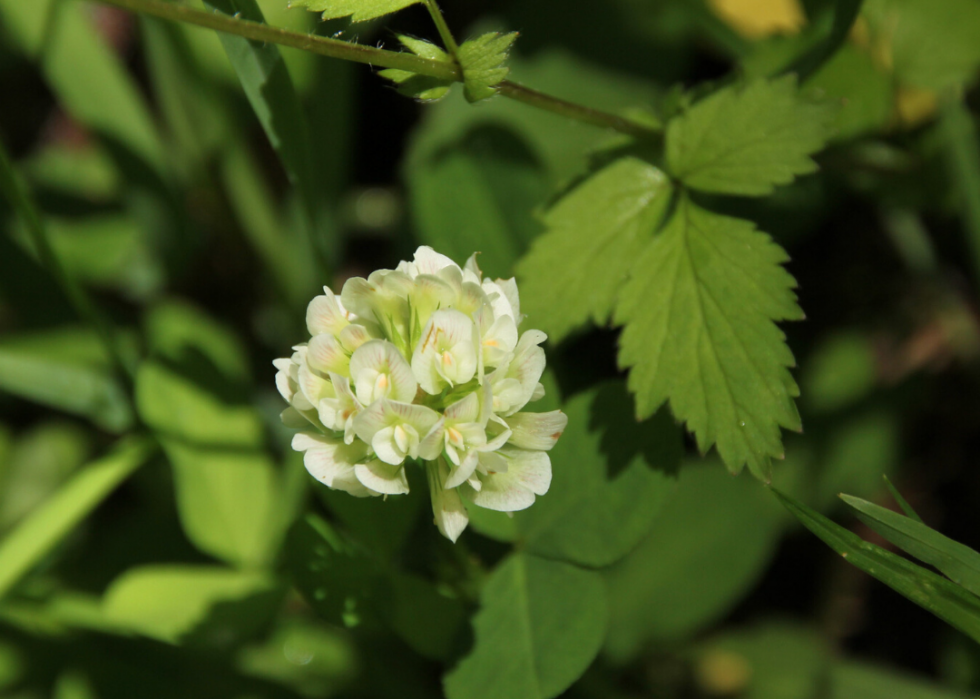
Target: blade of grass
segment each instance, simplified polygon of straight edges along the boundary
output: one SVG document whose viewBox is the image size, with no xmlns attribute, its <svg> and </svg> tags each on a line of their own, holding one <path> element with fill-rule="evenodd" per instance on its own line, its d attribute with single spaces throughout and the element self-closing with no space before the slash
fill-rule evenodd
<svg viewBox="0 0 980 699">
<path fill-rule="evenodd" d="M 911 506 L 905 499 L 887 476 L 883 474 L 884 481 L 892 496 L 906 515 L 912 519 L 920 523 L 923 523 L 923 521 Z"/>
<path fill-rule="evenodd" d="M 858 518 L 881 536 L 916 558 L 936 568 L 956 583 L 961 585 L 974 594 L 980 595 L 980 553 L 943 535 L 924 524 L 854 496 L 840 495 L 841 499 L 856 511 Z"/>
<path fill-rule="evenodd" d="M 953 582 L 882 548 L 864 541 L 857 535 L 779 491 L 772 489 L 774 494 L 803 525 L 849 562 L 980 643 L 980 599 Z"/>
<path fill-rule="evenodd" d="M 121 441 L 109 455 L 85 467 L 56 493 L 31 513 L 0 544 L 0 600 L 119 485 L 150 457 L 155 449 L 148 439 L 130 437 Z"/>
</svg>

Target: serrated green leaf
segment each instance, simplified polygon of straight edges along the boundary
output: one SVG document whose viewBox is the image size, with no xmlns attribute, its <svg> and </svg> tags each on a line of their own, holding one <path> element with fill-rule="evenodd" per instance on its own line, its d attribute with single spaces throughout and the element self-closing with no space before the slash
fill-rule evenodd
<svg viewBox="0 0 980 699">
<path fill-rule="evenodd" d="M 292 0 L 289 7 L 304 7 L 310 11 L 322 13 L 323 20 L 350 17 L 352 22 L 363 22 L 396 12 L 412 5 L 420 3 L 422 0 Z"/>
<path fill-rule="evenodd" d="M 937 569 L 952 580 L 976 595 L 980 595 L 980 553 L 943 535 L 922 523 L 862 499 L 847 495 L 840 495 L 841 499 L 856 511 L 858 518 L 874 531 L 909 554 Z"/>
<path fill-rule="evenodd" d="M 673 474 L 679 466 L 683 450 L 680 431 L 665 410 L 641 425 L 634 420 L 630 398 L 621 382 L 610 382 L 595 390 L 578 395 L 563 406 L 569 422 L 562 437 L 550 453 L 553 469 L 551 489 L 531 508 L 514 515 L 519 540 L 528 551 L 553 559 L 563 560 L 591 567 L 601 567 L 611 564 L 632 550 L 647 533 L 663 505 L 675 489 Z"/>
<path fill-rule="evenodd" d="M 505 65 L 511 48 L 518 35 L 516 32 L 505 34 L 491 32 L 466 42 L 461 45 L 457 54 L 457 58 L 462 69 L 464 80 L 464 93 L 468 101 L 472 103 L 486 99 L 496 94 L 496 86 L 506 78 L 510 69 Z"/>
<path fill-rule="evenodd" d="M 598 575 L 567 564 L 550 561 L 527 554 L 515 554 L 501 563 L 488 579 L 481 594 L 481 608 L 473 620 L 476 639 L 473 649 L 444 679 L 447 699 L 549 699 L 561 693 L 583 674 L 599 650 L 605 631 L 607 613 L 605 591 Z"/>
<path fill-rule="evenodd" d="M 809 156 L 822 148 L 831 135 L 837 108 L 833 104 L 806 98 L 798 92 L 795 77 L 791 75 L 772 80 L 758 79 L 747 84 L 726 87 L 699 102 L 667 125 L 666 152 L 669 172 L 690 187 L 710 192 L 751 196 L 771 194 L 776 185 L 789 184 L 796 176 L 816 171 L 817 166 Z"/>
<path fill-rule="evenodd" d="M 775 489 L 773 493 L 799 521 L 851 564 L 872 576 L 975 640 L 980 642 L 980 599 L 953 582 L 880 547 L 864 541 L 857 535 Z"/>
<path fill-rule="evenodd" d="M 152 454 L 152 447 L 146 440 L 125 439 L 110 454 L 84 468 L 43 504 L 36 509 L 0 542 L 0 599 L 67 535 L 124 480 Z"/>
<path fill-rule="evenodd" d="M 629 386 L 637 397 L 637 416 L 648 417 L 669 399 L 673 414 L 692 430 L 703 453 L 714 445 L 730 470 L 737 473 L 746 463 L 755 476 L 768 479 L 770 457 L 783 457 L 780 427 L 797 430 L 802 426 L 793 400 L 799 391 L 787 368 L 795 362 L 776 321 L 803 318 L 794 293 L 795 281 L 781 265 L 788 260 L 786 252 L 747 221 L 714 214 L 683 198 L 664 230 L 647 245 L 634 266 L 635 273 L 621 293 L 615 315 L 616 322 L 626 325 L 620 339 L 619 364 L 630 369 Z"/>
<path fill-rule="evenodd" d="M 669 180 L 663 172 L 647 162 L 629 156 L 614 162 L 592 176 L 558 202 L 543 218 L 548 231 L 535 241 L 529 252 L 517 265 L 524 310 L 537 326 L 547 332 L 553 341 L 561 340 L 577 327 L 589 320 L 602 325 L 608 321 L 620 292 L 636 259 L 661 221 L 667 209 L 672 189 Z"/>
<path fill-rule="evenodd" d="M 396 83 L 401 94 L 426 102 L 438 101 L 447 95 L 454 81 L 436 78 L 398 69 L 387 69 L 379 71 L 379 75 Z M 398 35 L 399 41 L 414 54 L 420 57 L 435 61 L 452 62 L 451 57 L 435 44 L 403 35 Z"/>
</svg>

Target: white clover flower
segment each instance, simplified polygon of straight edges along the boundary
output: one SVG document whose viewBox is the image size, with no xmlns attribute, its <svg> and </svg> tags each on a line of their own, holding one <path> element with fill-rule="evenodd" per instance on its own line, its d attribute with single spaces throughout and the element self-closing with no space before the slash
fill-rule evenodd
<svg viewBox="0 0 980 699">
<path fill-rule="evenodd" d="M 304 463 L 312 476 L 329 487 L 360 497 L 409 493 L 406 469 L 416 462 L 425 469 L 436 523 L 441 533 L 454 542 L 468 525 L 468 505 L 509 512 L 525 509 L 549 489 L 551 478 L 549 451 L 567 425 L 563 412 L 522 412 L 526 405 L 545 395 L 540 381 L 546 362 L 542 344 L 547 336 L 536 329 L 518 333 L 522 321 L 516 280 L 484 280 L 473 255 L 462 269 L 447 257 L 423 245 L 410 262 L 347 281 L 339 297 L 327 288 L 308 305 L 307 325 L 312 339 L 293 348 L 292 357 L 275 360 L 277 388 L 290 406 L 281 414 L 284 424 L 300 431 L 291 442 L 294 449 L 304 453 Z"/>
</svg>

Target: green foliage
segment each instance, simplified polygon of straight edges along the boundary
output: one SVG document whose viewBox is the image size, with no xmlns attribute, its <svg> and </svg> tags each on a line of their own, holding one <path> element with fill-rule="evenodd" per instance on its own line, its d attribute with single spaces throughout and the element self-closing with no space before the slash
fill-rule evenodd
<svg viewBox="0 0 980 699">
<path fill-rule="evenodd" d="M 304 7 L 310 11 L 322 13 L 323 20 L 350 17 L 352 22 L 363 22 L 393 13 L 420 2 L 422 0 L 292 0 L 290 7 Z"/>
<path fill-rule="evenodd" d="M 599 325 L 608 321 L 632 266 L 663 219 L 670 201 L 672 189 L 670 181 L 657 167 L 636 158 L 628 157 L 614 162 L 589 178 L 547 212 L 543 218 L 547 231 L 536 240 L 529 253 L 520 261 L 517 270 L 526 299 L 523 309 L 556 342 L 590 319 Z"/>
<path fill-rule="evenodd" d="M 401 94 L 412 97 L 424 102 L 435 102 L 445 97 L 449 92 L 453 82 L 398 69 L 386 69 L 379 71 L 379 75 L 392 81 L 398 85 L 398 90 Z M 403 35 L 398 35 L 399 41 L 415 55 L 429 60 L 445 62 L 452 62 L 451 57 L 439 47 L 429 42 Z"/>
<path fill-rule="evenodd" d="M 610 602 L 610 627 L 604 650 L 613 659 L 620 662 L 631 660 L 647 642 L 665 642 L 688 638 L 718 618 L 749 590 L 762 573 L 774 552 L 781 526 L 780 511 L 754 479 L 733 479 L 716 464 L 686 465 L 681 471 L 677 491 L 655 519 L 649 534 L 632 553 L 605 572 Z"/>
<path fill-rule="evenodd" d="M 112 453 L 92 464 L 69 481 L 41 506 L 36 509 L 0 542 L 0 598 L 6 596 L 14 585 L 33 568 L 124 480 L 147 459 L 152 448 L 143 440 L 129 439 L 119 444 Z"/>
<path fill-rule="evenodd" d="M 793 75 L 774 80 L 758 79 L 747 84 L 726 87 L 698 102 L 668 125 L 666 143 L 667 167 L 670 174 L 692 188 L 710 192 L 750 196 L 771 194 L 776 185 L 788 184 L 797 176 L 816 171 L 816 165 L 809 156 L 822 148 L 830 136 L 836 109 L 830 104 L 800 95 Z"/>
<path fill-rule="evenodd" d="M 514 515 L 514 522 L 518 539 L 526 550 L 547 558 L 567 561 L 591 567 L 607 566 L 631 551 L 649 530 L 659 511 L 673 491 L 673 474 L 679 465 L 682 452 L 679 431 L 664 411 L 644 426 L 633 421 L 630 398 L 621 383 L 614 383 L 575 397 L 564 405 L 569 427 L 550 454 L 556 469 L 549 495 L 534 507 Z"/>
<path fill-rule="evenodd" d="M 446 696 L 450 699 L 480 699 L 522 697 L 530 699 L 549 699 L 561 693 L 582 674 L 599 650 L 606 625 L 606 601 L 601 579 L 597 574 L 531 555 L 516 553 L 500 564 L 483 586 L 480 610 L 474 618 L 475 642 L 473 652 L 445 677 Z"/>
<path fill-rule="evenodd" d="M 913 518 L 896 513 L 862 499 L 842 494 L 841 499 L 856 511 L 859 519 L 887 540 L 921 561 L 937 569 L 953 581 L 976 595 L 980 595 L 980 554 L 966 546 L 952 540 Z"/>
<path fill-rule="evenodd" d="M 865 542 L 860 537 L 786 495 L 774 490 L 774 494 L 800 522 L 854 566 L 874 577 L 975 640 L 980 641 L 980 599 L 959 585 L 876 545 Z M 953 552 L 952 560 L 943 557 L 944 565 L 951 564 L 958 575 L 964 570 L 961 550 Z M 903 535 L 901 540 L 935 560 L 939 560 L 921 542 Z M 945 549 L 944 556 L 949 556 L 950 545 L 940 544 Z M 917 530 L 915 535 L 922 537 L 922 530 Z M 889 533 L 902 534 L 892 528 Z M 937 537 L 928 536 L 934 543 Z M 908 520 L 911 524 L 920 526 L 912 520 Z"/>
<path fill-rule="evenodd" d="M 107 591 L 103 603 L 103 612 L 110 623 L 168 643 L 185 642 L 191 634 L 199 637 L 198 642 L 221 641 L 243 634 L 254 633 L 271 615 L 281 595 L 274 580 L 263 574 L 204 566 L 148 566 L 130 570 L 114 582 Z M 146 604 L 147 598 L 155 602 L 151 605 Z"/>
<path fill-rule="evenodd" d="M 709 212 L 684 197 L 662 233 L 647 244 L 635 264 L 646 273 L 632 278 L 623 290 L 616 312 L 616 321 L 626 325 L 621 338 L 620 364 L 631 369 L 629 384 L 637 396 L 637 415 L 647 417 L 669 399 L 673 415 L 687 423 L 703 453 L 714 444 L 731 471 L 738 472 L 744 463 L 760 478 L 768 478 L 770 457 L 783 457 L 779 427 L 800 430 L 800 419 L 792 400 L 799 392 L 787 369 L 795 364 L 782 334 L 773 321 L 803 318 L 793 291 L 796 283 L 780 264 L 787 260 L 785 252 L 747 222 Z"/>
<path fill-rule="evenodd" d="M 464 93 L 467 100 L 472 103 L 487 99 L 496 94 L 496 86 L 506 78 L 510 69 L 505 65 L 511 48 L 518 35 L 514 32 L 506 34 L 490 32 L 462 44 L 459 48 L 457 59 L 463 71 L 464 83 Z"/>
</svg>

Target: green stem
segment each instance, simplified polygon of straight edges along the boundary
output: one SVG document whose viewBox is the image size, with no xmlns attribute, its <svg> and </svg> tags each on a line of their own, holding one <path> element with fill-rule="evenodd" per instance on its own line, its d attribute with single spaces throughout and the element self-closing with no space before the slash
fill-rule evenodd
<svg viewBox="0 0 980 699">
<path fill-rule="evenodd" d="M 8 199 L 16 213 L 23 219 L 40 263 L 57 282 L 82 319 L 89 323 L 95 330 L 122 379 L 128 384 L 132 382 L 133 372 L 120 349 L 117 332 L 110 322 L 101 314 L 83 287 L 69 275 L 61 264 L 51 244 L 38 210 L 26 186 L 19 178 L 5 147 L 0 142 L 0 192 Z"/>
<path fill-rule="evenodd" d="M 164 0 L 99 0 L 105 4 L 170 20 L 187 23 L 261 42 L 267 42 L 297 48 L 333 58 L 337 58 L 384 68 L 393 68 L 438 78 L 452 80 L 461 80 L 461 72 L 455 64 L 424 59 L 409 53 L 391 51 L 314 35 L 294 32 L 216 12 L 206 12 Z"/>
<path fill-rule="evenodd" d="M 462 71 L 455 63 L 427 60 L 406 52 L 395 52 L 323 37 L 289 31 L 219 13 L 205 12 L 163 0 L 99 0 L 103 3 L 169 20 L 182 22 L 244 37 L 251 40 L 280 44 L 330 57 L 362 63 L 383 68 L 393 68 L 444 80 L 463 81 Z M 570 119 L 640 137 L 655 137 L 659 134 L 655 129 L 623 117 L 566 101 L 506 80 L 498 88 L 501 95 Z M 433 19 L 445 26 L 440 13 L 434 12 Z"/>
<path fill-rule="evenodd" d="M 437 0 L 425 0 L 425 4 L 434 22 L 447 51 L 455 58 L 458 52 L 459 47 L 454 38 L 436 1 Z"/>
<path fill-rule="evenodd" d="M 568 118 L 595 126 L 609 128 L 631 136 L 646 138 L 659 136 L 659 131 L 645 125 L 618 115 L 594 109 L 554 97 L 510 81 L 504 81 L 497 86 L 498 94 L 534 107 L 555 113 Z"/>
</svg>

